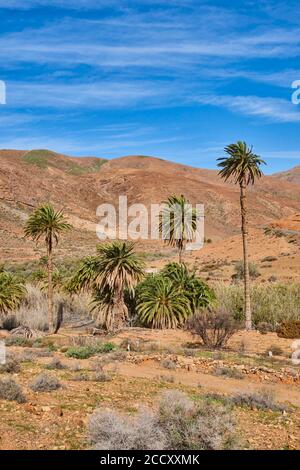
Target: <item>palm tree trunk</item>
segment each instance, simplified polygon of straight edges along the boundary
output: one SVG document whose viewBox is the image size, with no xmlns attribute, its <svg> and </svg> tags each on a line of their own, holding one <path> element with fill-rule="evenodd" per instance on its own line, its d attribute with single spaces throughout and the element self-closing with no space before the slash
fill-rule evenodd
<svg viewBox="0 0 300 470">
<path fill-rule="evenodd" d="M 180 265 L 183 261 L 183 249 L 181 246 L 179 249 L 179 263 Z"/>
<path fill-rule="evenodd" d="M 245 304 L 244 308 L 246 321 L 246 330 L 251 330 L 252 328 L 251 300 L 250 297 L 250 280 L 249 271 L 248 248 L 248 222 L 247 218 L 246 197 L 246 182 L 244 181 L 240 185 L 241 194 L 240 192 L 241 215 L 241 227 L 243 243 L 243 249 L 244 271 L 244 298 Z"/>
<path fill-rule="evenodd" d="M 117 289 L 113 302 L 112 313 L 112 319 L 111 323 L 112 329 L 113 331 L 121 329 L 125 324 L 128 319 L 128 309 L 125 303 L 124 298 L 124 294 L 122 289 Z"/>
<path fill-rule="evenodd" d="M 52 239 L 50 238 L 47 249 L 48 253 L 47 252 L 48 260 L 48 317 L 49 333 L 53 332 L 54 325 L 53 312 L 53 286 L 52 279 L 53 269 L 52 248 Z"/>
</svg>

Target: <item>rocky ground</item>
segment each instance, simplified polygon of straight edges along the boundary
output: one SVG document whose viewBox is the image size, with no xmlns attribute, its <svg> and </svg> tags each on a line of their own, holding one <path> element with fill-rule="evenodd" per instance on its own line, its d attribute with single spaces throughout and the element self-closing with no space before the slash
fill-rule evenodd
<svg viewBox="0 0 300 470">
<path fill-rule="evenodd" d="M 86 424 L 89 416 L 97 408 L 115 408 L 133 415 L 141 406 L 156 407 L 161 393 L 166 389 L 180 389 L 196 400 L 201 400 L 205 396 L 217 401 L 231 400 L 237 393 L 244 392 L 259 393 L 263 391 L 274 394 L 274 400 L 286 406 L 286 410 L 259 409 L 255 407 L 232 405 L 243 449 L 300 449 L 300 368 L 290 363 L 290 340 L 280 339 L 274 334 L 261 335 L 257 332 L 240 332 L 233 337 L 225 351 L 210 351 L 203 349 L 196 338 L 187 332 L 153 331 L 141 329 L 129 329 L 114 337 L 96 338 L 84 333 L 75 333 L 70 329 L 62 330 L 57 337 L 47 337 L 40 348 L 13 346 L 8 347 L 8 353 L 20 361 L 20 370 L 14 373 L 1 373 L 0 377 L 9 376 L 14 378 L 22 387 L 27 399 L 26 404 L 0 400 L 0 449 L 84 449 L 89 447 L 86 437 Z M 69 347 L 109 342 L 116 344 L 116 350 L 106 354 L 102 353 L 87 359 L 76 359 L 65 355 Z M 63 387 L 51 392 L 33 392 L 28 385 L 42 371 L 58 378 Z M 63 365 L 63 369 L 47 370 L 48 364 L 57 357 Z M 270 358 L 267 351 L 277 346 L 277 354 Z M 104 375 L 96 376 L 100 366 Z"/>
</svg>

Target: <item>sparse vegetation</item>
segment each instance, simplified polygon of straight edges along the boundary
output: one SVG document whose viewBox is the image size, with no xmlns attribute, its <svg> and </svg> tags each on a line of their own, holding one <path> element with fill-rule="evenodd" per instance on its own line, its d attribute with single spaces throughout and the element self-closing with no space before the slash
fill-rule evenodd
<svg viewBox="0 0 300 470">
<path fill-rule="evenodd" d="M 91 416 L 88 427 L 88 435 L 91 443 L 95 449 L 116 450 L 160 450 L 164 449 L 173 450 L 213 450 L 234 448 L 238 447 L 234 432 L 235 428 L 233 420 L 229 410 L 221 406 L 196 403 L 179 391 L 169 391 L 164 394 L 160 402 L 158 411 L 154 413 L 144 409 L 133 417 L 125 416 L 113 411 L 97 411 Z"/>
</svg>

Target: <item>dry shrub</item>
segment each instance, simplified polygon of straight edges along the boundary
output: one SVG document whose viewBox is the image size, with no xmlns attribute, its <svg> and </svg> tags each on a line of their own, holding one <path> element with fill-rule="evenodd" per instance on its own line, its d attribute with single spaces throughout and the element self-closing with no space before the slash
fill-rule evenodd
<svg viewBox="0 0 300 470">
<path fill-rule="evenodd" d="M 234 423 L 232 417 L 228 408 L 217 404 L 213 405 L 208 403 L 195 403 L 184 394 L 178 391 L 168 391 L 163 395 L 159 409 L 159 425 L 166 436 L 169 449 L 176 450 L 216 450 L 233 448 L 237 446 L 234 434 Z"/>
<path fill-rule="evenodd" d="M 27 285 L 27 295 L 14 314 L 10 319 L 10 324 L 15 327 L 20 325 L 24 325 L 40 331 L 48 331 L 48 322 L 47 313 L 48 309 L 47 302 L 47 296 L 45 292 L 36 287 L 31 285 Z M 80 320 L 89 316 L 89 305 L 90 297 L 86 294 L 72 297 L 66 294 L 55 293 L 54 298 L 54 312 L 58 312 L 58 306 L 62 303 L 64 308 L 64 312 L 63 316 L 64 322 Z"/>
<path fill-rule="evenodd" d="M 61 385 L 59 381 L 55 376 L 49 375 L 45 373 L 43 373 L 34 378 L 34 379 L 29 386 L 33 391 L 40 392 L 44 392 L 53 391 L 58 389 L 62 386 Z"/>
<path fill-rule="evenodd" d="M 0 367 L 0 373 L 16 373 L 20 372 L 20 365 L 16 358 L 12 357 L 8 357 L 5 364 L 1 364 Z"/>
<path fill-rule="evenodd" d="M 280 325 L 277 330 L 277 335 L 282 338 L 293 339 L 300 339 L 300 320 L 290 320 L 288 321 L 283 321 Z"/>
<path fill-rule="evenodd" d="M 61 362 L 59 358 L 53 358 L 51 362 L 45 366 L 47 369 L 52 370 L 61 370 L 66 369 L 66 365 L 65 365 Z"/>
<path fill-rule="evenodd" d="M 274 397 L 273 393 L 269 391 L 263 390 L 264 391 L 252 392 L 241 392 L 235 395 L 232 399 L 233 403 L 238 406 L 246 406 L 252 409 L 266 410 L 277 411 L 285 411 L 288 409 L 283 405 L 279 404 L 274 401 Z"/>
<path fill-rule="evenodd" d="M 201 337 L 204 345 L 209 348 L 216 349 L 225 347 L 228 341 L 237 331 L 239 327 L 239 323 L 232 317 L 228 311 L 221 309 L 213 309 L 205 310 L 190 317 L 187 322 L 186 327 Z"/>
<path fill-rule="evenodd" d="M 206 402 L 200 404 L 193 401 L 184 394 L 176 390 L 165 392 L 162 398 L 158 410 L 154 413 L 143 409 L 134 417 L 119 414 L 114 411 L 96 411 L 89 420 L 88 433 L 90 441 L 96 449 L 115 450 L 180 450 L 225 449 L 237 447 L 234 431 L 234 424 L 229 409 L 221 405 L 212 405 Z"/>
<path fill-rule="evenodd" d="M 228 367 L 219 367 L 215 369 L 214 374 L 216 376 L 232 378 L 237 379 L 244 379 L 244 376 L 242 372 L 237 369 Z"/>
<path fill-rule="evenodd" d="M 18 403 L 22 403 L 26 402 L 26 399 L 21 387 L 13 379 L 9 378 L 5 378 L 5 379 L 0 380 L 0 399 L 3 399 L 11 401 L 17 401 Z"/>
<path fill-rule="evenodd" d="M 257 326 L 257 330 L 262 334 L 266 334 L 274 331 L 274 328 L 272 324 L 267 322 L 259 322 Z"/>
<path fill-rule="evenodd" d="M 151 450 L 153 449 L 160 450 L 164 448 L 164 436 L 157 424 L 157 419 L 155 415 L 146 410 L 141 411 L 136 417 L 131 417 L 120 414 L 114 411 L 97 411 L 90 417 L 88 428 L 88 433 L 90 441 L 95 449 L 100 450 Z"/>
<path fill-rule="evenodd" d="M 167 369 L 172 370 L 176 369 L 176 363 L 170 359 L 166 358 L 167 359 L 162 360 L 160 364 L 163 368 Z"/>
</svg>

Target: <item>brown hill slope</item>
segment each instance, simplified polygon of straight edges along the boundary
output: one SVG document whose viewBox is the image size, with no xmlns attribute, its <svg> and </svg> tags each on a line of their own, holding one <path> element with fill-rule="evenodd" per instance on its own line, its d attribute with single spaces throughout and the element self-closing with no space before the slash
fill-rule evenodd
<svg viewBox="0 0 300 470">
<path fill-rule="evenodd" d="M 277 178 L 296 184 L 300 184 L 300 166 L 297 166 L 285 172 L 279 173 L 275 175 L 273 175 Z"/>
<path fill-rule="evenodd" d="M 117 205 L 119 195 L 128 195 L 128 203 L 140 202 L 147 205 L 160 202 L 173 193 L 182 193 L 194 203 L 204 203 L 206 212 L 206 237 L 218 241 L 239 233 L 240 214 L 239 205 L 239 189 L 233 185 L 220 180 L 217 171 L 200 169 L 173 163 L 156 158 L 140 156 L 129 156 L 108 161 L 92 157 L 81 158 L 70 157 L 46 150 L 23 151 L 3 150 L 0 155 L 0 259 L 5 260 L 28 259 L 40 255 L 41 250 L 36 248 L 34 244 L 23 238 L 23 225 L 31 209 L 46 201 L 50 201 L 58 207 L 64 207 L 75 229 L 69 237 L 60 244 L 60 253 L 69 256 L 79 256 L 90 251 L 94 247 L 98 240 L 95 234 L 96 208 L 100 203 L 111 202 Z M 300 186 L 273 176 L 263 178 L 256 186 L 249 191 L 249 218 L 251 227 L 263 227 L 276 220 L 288 217 L 300 211 Z M 148 243 L 147 249 L 157 249 L 157 243 Z"/>
</svg>

